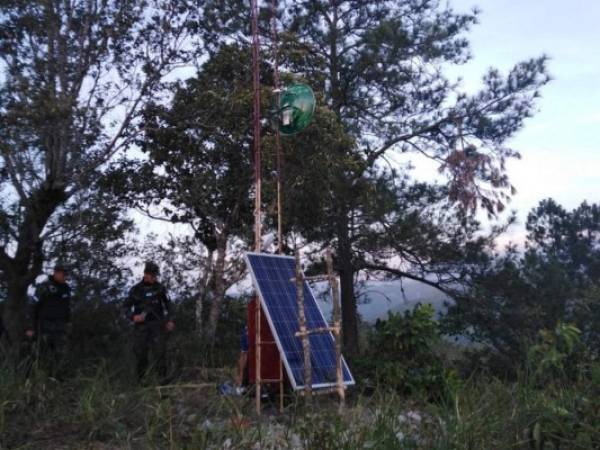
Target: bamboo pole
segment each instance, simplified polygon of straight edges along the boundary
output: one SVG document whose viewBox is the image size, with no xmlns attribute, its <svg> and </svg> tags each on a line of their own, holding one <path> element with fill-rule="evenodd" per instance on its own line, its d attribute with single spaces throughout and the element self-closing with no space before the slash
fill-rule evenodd
<svg viewBox="0 0 600 450">
<path fill-rule="evenodd" d="M 256 406 L 256 410 L 257 414 L 261 415 L 261 384 L 262 380 L 261 359 L 261 348 L 262 344 L 261 339 L 261 309 L 260 300 L 257 295 L 256 300 L 256 313 L 255 315 L 256 319 L 255 330 L 256 328 L 255 347 L 255 386 L 256 396 L 255 400 Z"/>
<path fill-rule="evenodd" d="M 328 327 L 320 327 L 311 329 L 304 332 L 299 331 L 295 333 L 296 338 L 297 337 L 302 337 L 306 335 L 319 334 L 333 332 L 335 331 L 335 327 L 331 327 L 327 326 Z"/>
<path fill-rule="evenodd" d="M 277 251 L 280 255 L 283 251 L 282 224 L 282 165 L 283 161 L 281 147 L 281 140 L 280 135 L 279 122 L 275 128 L 276 167 L 277 195 Z M 275 105 L 278 110 L 281 94 L 278 61 L 278 43 L 277 20 L 278 0 L 272 0 L 271 5 L 271 29 L 272 41 L 273 69 L 274 87 L 273 92 L 276 97 Z"/>
<path fill-rule="evenodd" d="M 284 388 L 283 367 L 283 362 L 281 358 L 280 357 L 279 374 L 279 390 L 280 412 L 283 413 L 284 409 Z"/>
<path fill-rule="evenodd" d="M 180 384 L 167 385 L 157 386 L 152 386 L 144 389 L 150 390 L 154 389 L 154 390 L 177 389 L 204 389 L 209 388 L 213 389 L 216 387 L 216 383 L 204 383 L 196 384 L 192 383 Z"/>
<path fill-rule="evenodd" d="M 307 332 L 305 311 L 304 304 L 304 281 L 300 263 L 299 251 L 297 249 L 295 253 L 296 273 L 296 284 L 298 308 L 299 326 L 299 330 L 301 334 L 303 352 L 304 356 L 304 390 L 307 404 L 310 404 L 312 400 L 312 369 L 310 356 L 310 344 L 309 337 Z"/>
<path fill-rule="evenodd" d="M 260 44 L 258 28 L 258 0 L 251 0 L 252 44 L 253 89 L 254 98 L 253 111 L 253 118 L 254 158 L 255 180 L 255 252 L 261 252 L 261 181 L 261 154 L 260 143 L 261 139 L 260 106 L 260 65 L 259 61 L 260 55 Z"/>
<path fill-rule="evenodd" d="M 260 46 L 258 26 L 258 0 L 251 0 L 252 55 L 253 83 L 254 104 L 253 116 L 254 136 L 254 158 L 255 180 L 255 252 L 261 252 L 261 236 L 262 232 L 261 227 L 261 155 L 260 142 L 261 138 L 260 109 L 260 66 L 259 62 L 260 52 Z M 260 333 L 260 300 L 257 295 L 256 300 L 255 353 L 255 361 L 256 411 L 260 416 L 261 408 L 261 356 Z"/>
<path fill-rule="evenodd" d="M 282 226 L 282 158 L 280 132 L 279 127 L 279 123 L 277 123 L 275 134 L 277 182 L 277 251 L 280 255 L 283 251 Z M 274 89 L 273 91 L 276 96 L 275 106 L 279 109 L 280 95 L 280 83 L 278 63 L 277 28 L 277 18 L 278 0 L 272 0 L 271 24 L 273 55 L 274 79 Z M 284 402 L 283 395 L 284 384 L 283 373 L 283 362 L 280 354 L 279 377 L 279 390 L 280 410 L 283 414 L 283 406 Z"/>
<path fill-rule="evenodd" d="M 345 390 L 343 376 L 343 372 L 341 348 L 341 307 L 340 303 L 338 282 L 333 270 L 333 264 L 331 250 L 328 250 L 326 256 L 326 265 L 332 292 L 333 308 L 333 321 L 334 319 L 333 333 L 335 340 L 336 366 L 336 389 L 340 402 L 340 411 L 345 407 Z"/>
</svg>

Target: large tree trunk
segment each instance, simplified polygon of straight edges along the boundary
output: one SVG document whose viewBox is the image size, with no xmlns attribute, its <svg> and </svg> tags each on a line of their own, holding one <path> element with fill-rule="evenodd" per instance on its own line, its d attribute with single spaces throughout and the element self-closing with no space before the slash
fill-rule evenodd
<svg viewBox="0 0 600 450">
<path fill-rule="evenodd" d="M 214 251 L 208 249 L 208 253 L 204 270 L 204 274 L 200 282 L 200 289 L 195 304 L 195 330 L 198 337 L 203 338 L 204 336 L 204 322 L 203 318 L 204 310 L 204 305 L 208 296 L 213 274 L 213 267 Z"/>
<path fill-rule="evenodd" d="M 68 199 L 63 189 L 48 188 L 37 190 L 27 201 L 22 223 L 18 230 L 18 239 L 15 253 L 12 258 L 2 250 L 0 257 L 0 266 L 7 288 L 6 308 L 4 314 L 3 323 L 7 333 L 7 338 L 12 348 L 17 349 L 22 338 L 26 326 L 25 321 L 27 305 L 27 288 L 41 272 L 44 257 L 42 247 L 41 235 L 50 217 L 59 205 Z"/>
<path fill-rule="evenodd" d="M 348 226 L 346 222 L 339 226 L 337 255 L 339 260 L 338 265 L 340 280 L 342 315 L 342 323 L 344 351 L 347 354 L 358 354 L 359 348 L 357 310 L 354 288 L 354 277 L 355 273 L 352 261 L 351 241 L 348 232 Z"/>
<path fill-rule="evenodd" d="M 18 280 L 11 279 L 7 279 L 7 298 L 2 319 L 6 334 L 5 339 L 9 344 L 9 348 L 13 351 L 18 351 L 21 342 L 24 336 L 24 333 L 27 327 L 32 325 L 26 323 L 27 288 L 28 284 L 19 283 Z"/>
<path fill-rule="evenodd" d="M 225 282 L 224 278 L 225 274 L 225 263 L 227 247 L 227 235 L 224 231 L 217 235 L 217 257 L 214 266 L 213 274 L 214 288 L 214 293 L 209 314 L 208 320 L 205 331 L 205 336 L 208 342 L 214 342 L 218 320 L 220 315 L 221 307 L 225 297 Z"/>
<path fill-rule="evenodd" d="M 355 272 L 352 261 L 352 254 L 350 228 L 346 210 L 342 207 L 338 213 L 337 237 L 338 241 L 337 255 L 339 260 L 338 267 L 340 281 L 342 316 L 342 334 L 345 354 L 357 354 L 359 350 L 357 311 L 354 289 L 354 278 Z M 343 94 L 340 88 L 340 69 L 338 53 L 339 35 L 338 31 L 339 19 L 339 11 L 337 5 L 332 3 L 333 12 L 329 27 L 329 44 L 330 48 L 329 63 L 329 80 L 331 84 L 331 109 L 342 123 Z"/>
</svg>

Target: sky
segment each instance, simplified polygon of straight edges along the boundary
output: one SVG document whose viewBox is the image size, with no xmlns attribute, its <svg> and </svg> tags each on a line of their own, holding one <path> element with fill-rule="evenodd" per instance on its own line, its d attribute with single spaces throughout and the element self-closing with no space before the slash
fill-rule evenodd
<svg viewBox="0 0 600 450">
<path fill-rule="evenodd" d="M 522 154 L 522 159 L 508 163 L 508 174 L 518 191 L 508 208 L 517 209 L 521 225 L 514 228 L 508 238 L 516 242 L 522 241 L 525 233 L 523 223 L 529 210 L 537 205 L 540 200 L 551 197 L 568 209 L 576 208 L 584 199 L 593 204 L 600 201 L 600 0 L 448 0 L 456 12 L 466 12 L 476 5 L 481 11 L 478 24 L 469 35 L 472 47 L 473 59 L 459 70 L 459 75 L 464 79 L 463 86 L 466 90 L 476 90 L 480 85 L 481 75 L 490 67 L 497 67 L 505 74 L 519 61 L 544 54 L 550 56 L 549 69 L 553 80 L 543 88 L 538 113 L 526 122 L 524 129 L 509 143 Z"/>
<path fill-rule="evenodd" d="M 466 12 L 477 6 L 481 11 L 478 23 L 467 36 L 471 43 L 473 58 L 469 63 L 456 69 L 452 68 L 449 75 L 463 78 L 462 87 L 468 91 L 476 91 L 481 85 L 481 78 L 488 68 L 495 67 L 506 73 L 519 61 L 545 54 L 550 57 L 549 68 L 553 80 L 543 88 L 537 114 L 526 121 L 525 127 L 508 143 L 522 154 L 522 159 L 508 162 L 508 175 L 518 191 L 509 205 L 509 210 L 517 210 L 519 223 L 497 243 L 501 246 L 509 242 L 522 243 L 525 236 L 524 222 L 529 211 L 545 198 L 552 197 L 569 210 L 586 200 L 591 203 L 600 203 L 600 131 L 600 69 L 600 0 L 447 0 L 456 12 Z M 161 233 L 177 232 L 177 227 L 154 223 L 149 219 L 138 217 L 141 228 Z M 436 169 L 420 163 L 414 176 L 430 178 Z"/>
</svg>

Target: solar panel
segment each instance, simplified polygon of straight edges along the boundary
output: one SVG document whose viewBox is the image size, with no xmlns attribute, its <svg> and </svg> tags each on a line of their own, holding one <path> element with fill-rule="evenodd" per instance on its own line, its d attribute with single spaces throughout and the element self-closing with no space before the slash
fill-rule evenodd
<svg viewBox="0 0 600 450">
<path fill-rule="evenodd" d="M 272 331 L 293 389 L 299 390 L 304 388 L 304 357 L 301 338 L 294 335 L 299 331 L 299 324 L 297 298 L 295 279 L 295 261 L 294 257 L 247 252 L 246 257 L 251 275 L 259 296 L 262 308 Z M 334 387 L 336 382 L 335 342 L 332 332 L 309 335 L 312 372 L 311 384 L 314 389 Z M 328 326 L 309 286 L 305 280 L 304 285 L 304 297 L 307 330 Z M 345 361 L 342 361 L 344 385 L 354 385 L 354 380 Z"/>
</svg>

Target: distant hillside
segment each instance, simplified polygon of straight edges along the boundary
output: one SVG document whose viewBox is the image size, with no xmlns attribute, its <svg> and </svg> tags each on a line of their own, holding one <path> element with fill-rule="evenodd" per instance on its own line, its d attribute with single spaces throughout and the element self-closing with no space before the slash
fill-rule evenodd
<svg viewBox="0 0 600 450">
<path fill-rule="evenodd" d="M 446 312 L 444 301 L 451 301 L 446 295 L 432 287 L 414 280 L 405 280 L 401 281 L 368 281 L 356 287 L 359 298 L 358 310 L 362 320 L 368 323 L 373 323 L 378 319 L 386 319 L 389 311 L 400 312 L 413 309 L 417 303 L 428 303 L 433 306 L 438 315 Z M 311 283 L 312 290 L 321 308 L 326 319 L 331 318 L 332 306 L 328 282 Z M 251 295 L 252 287 L 249 279 L 246 279 L 226 292 L 233 297 Z"/>
<path fill-rule="evenodd" d="M 358 309 L 363 321 L 373 323 L 378 319 L 386 319 L 389 311 L 396 312 L 401 312 L 412 309 L 418 303 L 431 304 L 439 315 L 446 312 L 445 302 L 451 301 L 446 295 L 432 287 L 414 280 L 405 280 L 401 281 L 369 281 L 358 287 L 358 294 L 360 295 Z M 313 291 L 326 318 L 331 317 L 332 305 L 327 283 L 318 283 L 313 286 Z"/>
</svg>

